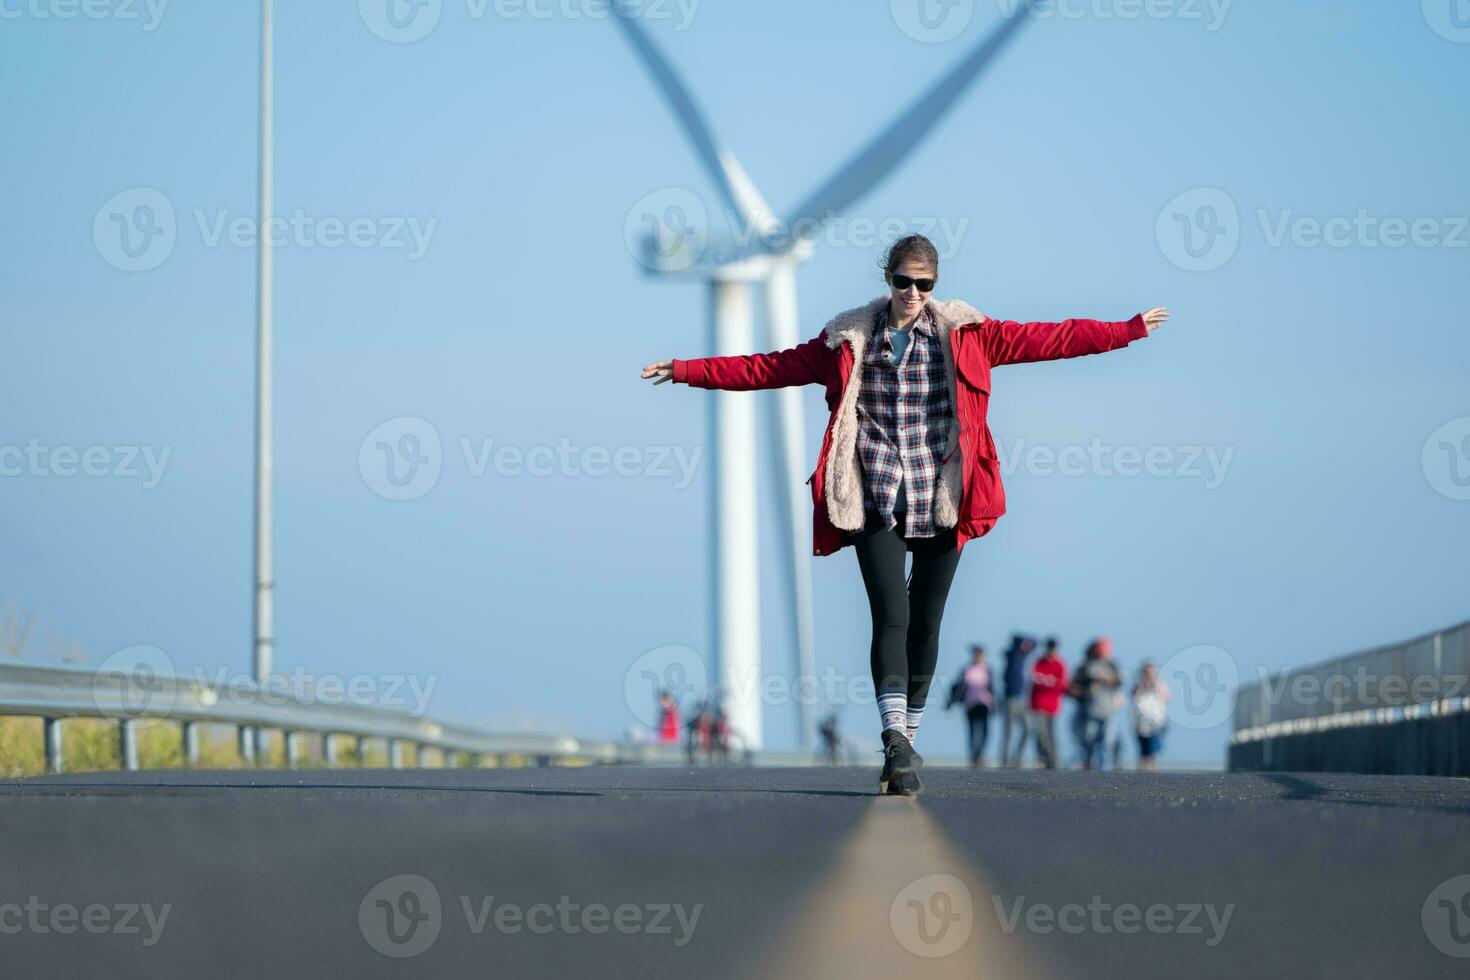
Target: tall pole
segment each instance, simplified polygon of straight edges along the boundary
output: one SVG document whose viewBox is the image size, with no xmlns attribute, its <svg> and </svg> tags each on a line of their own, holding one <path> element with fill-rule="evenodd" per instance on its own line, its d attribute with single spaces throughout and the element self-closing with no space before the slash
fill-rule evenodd
<svg viewBox="0 0 1470 980">
<path fill-rule="evenodd" d="M 710 425 L 715 461 L 711 483 L 714 547 L 710 555 L 713 622 L 713 673 L 723 693 L 728 722 L 744 748 L 759 749 L 763 745 L 762 704 L 760 698 L 760 631 L 755 419 L 755 405 L 752 392 L 714 392 Z M 749 282 L 711 280 L 712 347 L 716 355 L 732 355 L 750 351 L 753 343 L 753 315 Z"/>
<path fill-rule="evenodd" d="M 272 257 L 268 221 L 273 211 L 272 70 L 272 0 L 261 0 L 262 20 L 259 188 L 257 231 L 258 266 L 257 291 L 255 511 L 253 650 L 253 668 L 257 683 L 264 685 L 272 669 L 273 638 L 272 521 Z"/>
</svg>

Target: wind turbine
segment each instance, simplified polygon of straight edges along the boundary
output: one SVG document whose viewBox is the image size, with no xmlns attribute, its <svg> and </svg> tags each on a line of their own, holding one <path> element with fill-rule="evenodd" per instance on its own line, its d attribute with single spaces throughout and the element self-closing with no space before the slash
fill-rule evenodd
<svg viewBox="0 0 1470 980">
<path fill-rule="evenodd" d="M 695 256 L 663 250 L 669 232 L 659 227 L 645 241 L 643 266 L 656 276 L 705 279 L 710 290 L 710 347 L 714 355 L 746 354 L 753 350 L 752 284 L 764 284 L 768 349 L 783 349 L 800 344 L 795 272 L 813 254 L 812 240 L 784 230 L 820 227 L 875 186 L 902 162 L 1029 19 L 1031 0 L 1026 0 L 878 135 L 781 220 L 777 218 L 731 150 L 718 141 L 686 85 L 637 20 L 618 3 L 609 4 L 618 25 L 671 108 L 717 190 L 745 230 L 747 241 L 716 241 Z M 711 481 L 713 540 L 710 573 L 715 675 L 722 690 L 738 694 L 727 706 L 731 727 L 754 749 L 762 742 L 754 424 L 754 404 L 745 392 L 714 392 L 710 426 L 715 462 Z M 814 641 L 807 509 L 811 500 L 800 475 L 806 460 L 799 389 L 774 391 L 773 437 L 779 488 L 785 580 L 792 599 L 792 628 L 800 678 L 814 676 Z M 811 706 L 798 699 L 801 742 L 807 747 L 813 732 Z"/>
</svg>

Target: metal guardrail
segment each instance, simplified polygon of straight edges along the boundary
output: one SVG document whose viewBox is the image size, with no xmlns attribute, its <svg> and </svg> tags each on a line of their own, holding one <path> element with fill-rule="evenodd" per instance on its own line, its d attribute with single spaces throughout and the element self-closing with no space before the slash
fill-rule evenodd
<svg viewBox="0 0 1470 980">
<path fill-rule="evenodd" d="M 1470 621 L 1451 628 L 1311 666 L 1287 670 L 1256 683 L 1242 685 L 1237 689 L 1231 745 L 1239 745 L 1287 736 L 1445 716 L 1470 711 Z"/>
<path fill-rule="evenodd" d="M 149 670 L 115 671 L 19 663 L 0 663 L 0 714 L 43 718 L 46 765 L 50 772 L 64 771 L 62 725 L 70 718 L 108 719 L 117 725 L 121 762 L 128 771 L 138 769 L 137 730 L 144 723 L 164 721 L 179 723 L 185 763 L 196 766 L 199 756 L 199 724 L 235 726 L 242 760 L 251 764 L 261 754 L 268 731 L 283 732 L 287 764 L 295 768 L 302 761 L 302 738 L 319 737 L 326 766 L 337 765 L 334 736 L 356 737 L 360 759 L 369 739 L 386 741 L 389 763 L 394 769 L 419 761 L 419 750 L 429 748 L 445 752 L 446 764 L 458 765 L 461 753 L 475 762 L 477 757 L 532 757 L 541 762 L 574 759 L 597 763 L 673 764 L 685 761 L 683 746 L 634 744 L 562 735 L 491 731 L 423 717 L 386 707 L 349 703 L 327 703 L 284 688 L 262 688 L 252 683 L 209 684 Z M 811 765 L 812 758 L 798 754 L 762 752 L 742 755 L 733 761 L 769 765 Z"/>
</svg>

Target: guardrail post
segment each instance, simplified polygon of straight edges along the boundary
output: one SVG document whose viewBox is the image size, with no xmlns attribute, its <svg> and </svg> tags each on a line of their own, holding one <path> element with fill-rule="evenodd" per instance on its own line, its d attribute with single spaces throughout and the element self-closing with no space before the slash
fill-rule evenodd
<svg viewBox="0 0 1470 980">
<path fill-rule="evenodd" d="M 181 723 L 181 736 L 185 765 L 190 768 L 198 767 L 199 757 L 199 735 L 197 722 L 186 720 Z"/>
<path fill-rule="evenodd" d="M 460 753 L 456 751 L 447 749 L 443 751 L 444 764 L 445 768 L 458 768 Z"/>
<path fill-rule="evenodd" d="M 395 738 L 390 738 L 388 743 L 390 768 L 399 769 L 403 768 L 403 743 L 401 739 Z"/>
<path fill-rule="evenodd" d="M 120 755 L 123 769 L 127 771 L 137 771 L 139 767 L 136 733 L 136 729 L 133 719 L 124 718 L 118 722 Z"/>
<path fill-rule="evenodd" d="M 290 729 L 284 731 L 284 746 L 287 766 L 290 770 L 298 768 L 300 743 L 300 733 Z"/>
<path fill-rule="evenodd" d="M 322 738 L 322 755 L 325 765 L 330 768 L 336 768 L 338 764 L 337 748 L 332 733 L 323 733 Z"/>
<path fill-rule="evenodd" d="M 240 726 L 237 730 L 238 749 L 241 760 L 246 766 L 253 766 L 255 762 L 253 731 L 247 726 Z"/>
<path fill-rule="evenodd" d="M 45 765 L 48 773 L 59 773 L 63 771 L 63 734 L 62 719 L 46 717 L 43 721 L 43 730 L 45 750 Z"/>
<path fill-rule="evenodd" d="M 253 752 L 257 765 L 268 765 L 270 761 L 269 744 L 269 732 L 263 728 L 251 728 L 254 739 L 254 748 Z"/>
<path fill-rule="evenodd" d="M 424 745 L 417 743 L 412 743 L 410 750 L 413 768 L 422 768 L 424 760 Z"/>
<path fill-rule="evenodd" d="M 367 756 L 368 740 L 367 736 L 361 735 L 357 735 L 355 741 L 355 745 L 357 760 L 357 764 L 359 768 L 367 766 Z"/>
</svg>

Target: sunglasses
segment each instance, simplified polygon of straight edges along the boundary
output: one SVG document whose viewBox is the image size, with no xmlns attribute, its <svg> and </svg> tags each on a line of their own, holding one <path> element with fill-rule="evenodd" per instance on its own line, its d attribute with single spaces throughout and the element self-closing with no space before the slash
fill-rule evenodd
<svg viewBox="0 0 1470 980">
<path fill-rule="evenodd" d="M 905 290 L 912 286 L 916 285 L 920 292 L 932 292 L 937 282 L 936 278 L 923 278 L 917 279 L 894 273 L 891 277 L 893 286 L 900 290 Z"/>
</svg>

